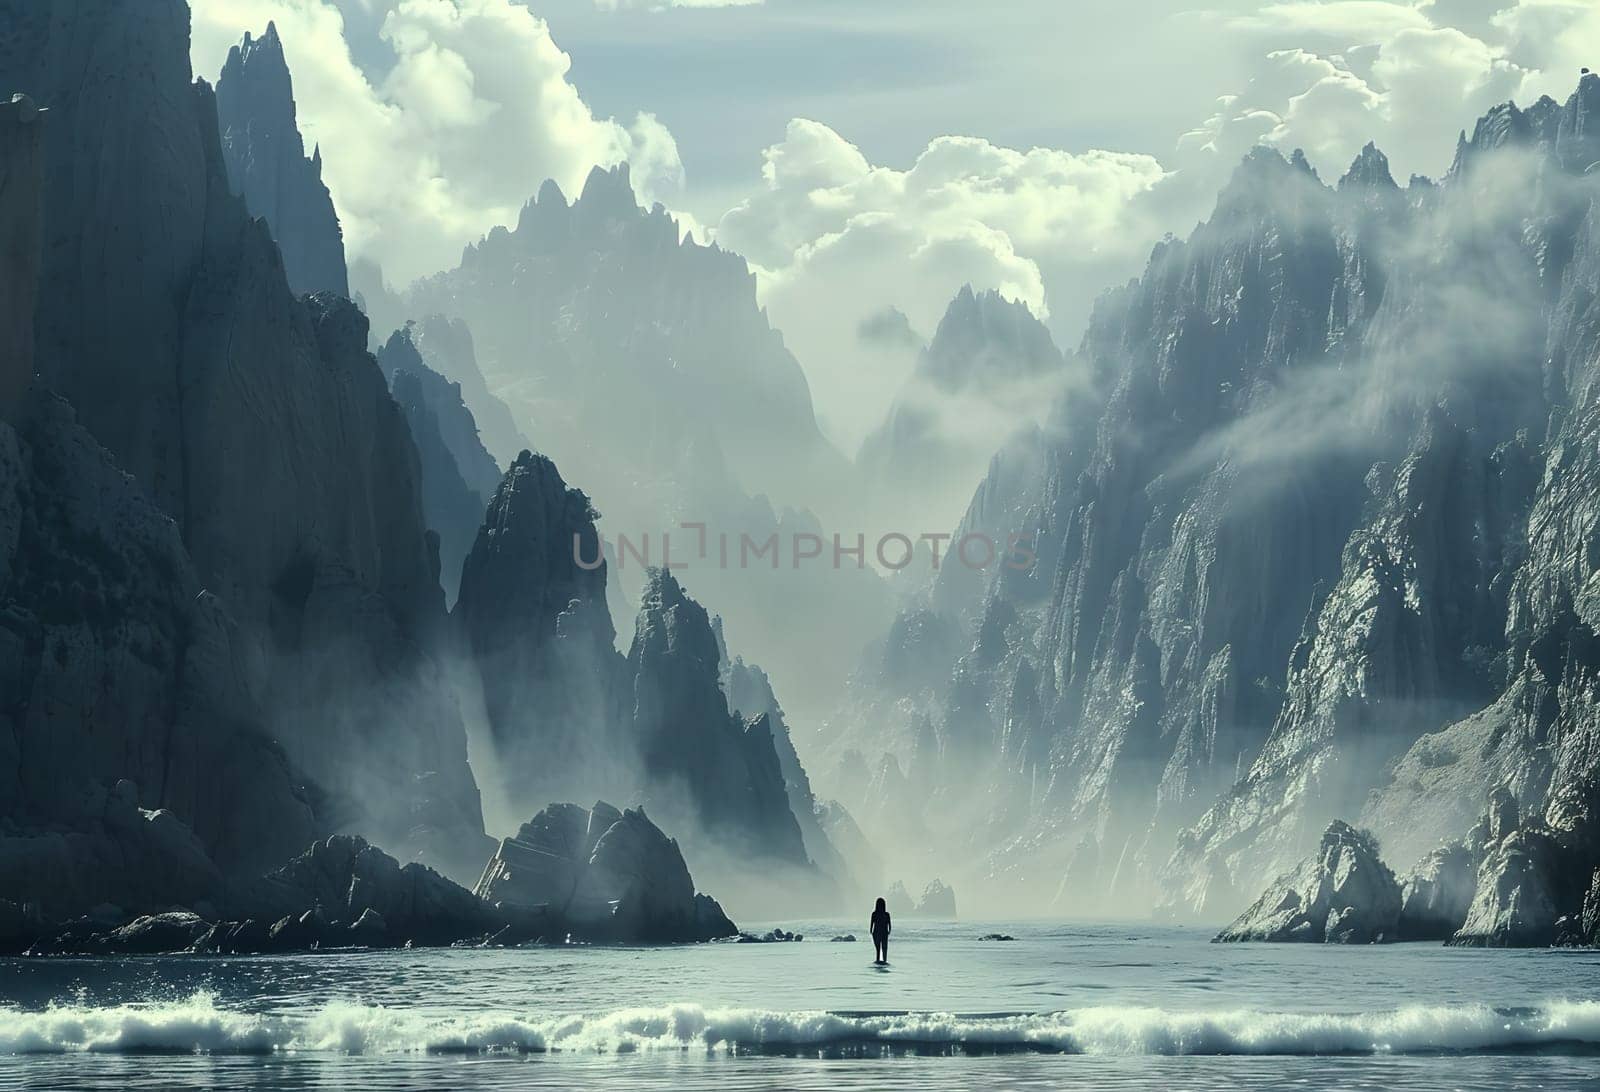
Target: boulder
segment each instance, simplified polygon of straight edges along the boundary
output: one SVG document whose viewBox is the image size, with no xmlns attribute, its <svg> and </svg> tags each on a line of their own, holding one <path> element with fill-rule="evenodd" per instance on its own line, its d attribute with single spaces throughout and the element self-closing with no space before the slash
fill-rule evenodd
<svg viewBox="0 0 1600 1092">
<path fill-rule="evenodd" d="M 1282 942 L 1372 943 L 1393 940 L 1398 936 L 1402 901 L 1401 889 L 1392 872 L 1380 859 L 1376 842 L 1370 835 L 1337 820 L 1327 827 L 1317 852 L 1273 883 L 1249 909 L 1213 939 L 1219 942 L 1257 941 Z"/>
<path fill-rule="evenodd" d="M 737 931 L 713 898 L 697 893 L 677 842 L 661 831 L 639 808 L 621 812 L 601 801 L 590 810 L 571 804 L 551 804 L 523 826 L 515 837 L 505 839 L 480 880 L 476 895 L 505 912 L 541 912 L 562 923 L 572 934 L 588 939 L 666 943 L 701 940 L 730 935 Z"/>
<path fill-rule="evenodd" d="M 1447 940 L 1464 924 L 1475 893 L 1477 873 L 1477 857 L 1469 846 L 1456 841 L 1428 853 L 1401 882 L 1402 901 L 1399 925 L 1399 939 L 1408 941 Z"/>
<path fill-rule="evenodd" d="M 195 913 L 184 911 L 174 911 L 159 914 L 143 916 L 100 937 L 96 948 L 107 953 L 122 954 L 152 954 L 188 951 L 211 927 Z"/>
<path fill-rule="evenodd" d="M 273 945 L 306 946 L 297 942 L 321 941 L 325 938 L 285 925 L 283 917 L 302 918 L 309 912 L 318 912 L 327 921 L 357 923 L 371 910 L 383 924 L 390 942 L 441 945 L 494 933 L 505 925 L 505 916 L 464 888 L 426 866 L 414 862 L 401 866 L 396 859 L 357 836 L 339 835 L 312 844 L 307 851 L 236 896 L 236 916 L 265 918 L 277 922 L 273 931 L 289 936 L 287 941 L 274 936 Z M 354 944 L 345 934 L 338 939 Z"/>
</svg>

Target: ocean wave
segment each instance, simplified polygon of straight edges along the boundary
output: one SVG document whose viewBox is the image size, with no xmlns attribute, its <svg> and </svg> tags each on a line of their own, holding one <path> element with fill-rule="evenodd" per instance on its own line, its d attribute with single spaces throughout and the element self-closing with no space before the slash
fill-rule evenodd
<svg viewBox="0 0 1600 1092">
<path fill-rule="evenodd" d="M 302 1014 L 255 1014 L 221 1008 L 211 994 L 200 993 L 178 1002 L 98 1007 L 59 1004 L 36 1012 L 0 1006 L 0 1054 L 99 1052 L 319 1053 L 534 1052 L 629 1054 L 654 1051 L 801 1054 L 1044 1052 L 1107 1055 L 1282 1055 L 1549 1052 L 1600 1052 L 1600 1001 L 1568 1001 L 1521 1009 L 1499 1009 L 1484 1005 L 1414 1006 L 1381 1013 L 1301 1014 L 1238 1010 L 1185 1012 L 1144 1007 L 1096 1006 L 1045 1014 L 963 1016 L 949 1013 L 859 1014 L 709 1008 L 692 1004 L 622 1010 L 602 1015 L 443 1014 L 339 1002 Z"/>
</svg>

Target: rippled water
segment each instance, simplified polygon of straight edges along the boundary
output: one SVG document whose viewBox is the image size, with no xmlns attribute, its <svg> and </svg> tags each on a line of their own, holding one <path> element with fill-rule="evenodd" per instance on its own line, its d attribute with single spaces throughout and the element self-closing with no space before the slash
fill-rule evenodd
<svg viewBox="0 0 1600 1092">
<path fill-rule="evenodd" d="M 789 923 L 808 936 L 801 944 L 332 953 L 289 957 L 0 961 L 0 1085 L 31 1087 L 333 1088 L 357 1085 L 409 1088 L 592 1087 L 970 1088 L 1121 1087 L 1154 1088 L 1567 1088 L 1600 1081 L 1600 952 L 1464 951 L 1429 945 L 1345 947 L 1209 945 L 1208 932 L 1139 925 L 898 924 L 888 969 L 871 965 L 871 943 L 829 943 L 828 937 L 863 923 Z M 977 940 L 996 930 L 1016 936 L 1012 943 Z"/>
</svg>

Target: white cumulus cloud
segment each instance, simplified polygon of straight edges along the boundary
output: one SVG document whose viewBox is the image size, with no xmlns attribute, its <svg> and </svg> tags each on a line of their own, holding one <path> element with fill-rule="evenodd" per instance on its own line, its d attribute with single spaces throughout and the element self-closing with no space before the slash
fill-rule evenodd
<svg viewBox="0 0 1600 1092">
<path fill-rule="evenodd" d="M 343 223 L 350 252 L 379 261 L 391 278 L 403 281 L 455 265 L 463 246 L 498 224 L 513 222 L 520 207 L 548 177 L 573 193 L 593 165 L 609 166 L 626 159 L 642 197 L 669 197 L 682 186 L 682 168 L 671 133 L 648 113 L 627 124 L 595 116 L 568 78 L 570 59 L 555 43 L 545 22 L 514 0 L 194 0 L 193 59 L 196 73 L 214 79 L 230 47 L 247 31 L 259 34 L 269 20 L 276 22 L 292 70 L 302 132 L 323 148 L 325 176 Z"/>
<path fill-rule="evenodd" d="M 1163 179 L 1162 167 L 1150 156 L 1097 152 L 1075 154 L 1039 147 L 1024 153 L 970 137 L 942 137 L 931 142 L 907 171 L 875 165 L 833 129 L 815 120 L 795 119 L 781 142 L 766 149 L 762 185 L 722 218 L 716 229 L 718 242 L 749 257 L 760 269 L 764 303 L 809 373 L 825 426 L 849 450 L 877 423 L 914 359 L 904 342 L 860 337 L 860 329 L 892 307 L 917 331 L 931 331 L 963 283 L 1025 302 L 1037 315 L 1048 315 L 1059 299 L 1069 308 L 1080 307 L 1104 285 L 1109 272 L 1134 266 L 1147 245 L 1135 199 Z"/>
</svg>

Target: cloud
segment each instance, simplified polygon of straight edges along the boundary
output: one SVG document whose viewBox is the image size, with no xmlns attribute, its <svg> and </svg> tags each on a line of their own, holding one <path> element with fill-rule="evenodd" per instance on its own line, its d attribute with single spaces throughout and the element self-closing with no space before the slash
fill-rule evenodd
<svg viewBox="0 0 1600 1092">
<path fill-rule="evenodd" d="M 839 133 L 818 121 L 797 119 L 789 123 L 784 139 L 765 151 L 762 185 L 722 218 L 716 229 L 718 242 L 747 256 L 759 269 L 764 303 L 809 373 L 824 425 L 849 450 L 878 422 L 915 359 L 906 342 L 861 337 L 889 308 L 899 312 L 910 329 L 932 330 L 961 285 L 996 290 L 1046 316 L 1059 298 L 1079 308 L 1106 283 L 1107 270 L 1137 267 L 1147 243 L 1131 222 L 1137 196 L 1159 183 L 1165 173 L 1153 157 L 1095 151 L 1077 154 L 1042 148 L 1021 152 L 972 137 L 941 137 L 931 142 L 907 171 L 873 164 Z"/>
<path fill-rule="evenodd" d="M 1423 10 L 1406 7 L 1392 17 L 1373 21 L 1385 34 L 1367 33 L 1343 50 L 1320 53 L 1306 48 L 1272 49 L 1252 65 L 1239 92 L 1220 98 L 1213 116 L 1180 138 L 1178 156 L 1192 169 L 1201 166 L 1195 155 L 1210 155 L 1229 165 L 1253 143 L 1266 143 L 1284 150 L 1300 147 L 1325 177 L 1337 177 L 1367 141 L 1374 141 L 1389 154 L 1400 182 L 1414 172 L 1436 176 L 1450 165 L 1457 132 L 1494 105 L 1516 95 L 1528 76 L 1526 70 L 1508 57 L 1502 46 L 1479 39 L 1457 28 L 1428 23 Z M 1392 5 L 1361 3 L 1274 5 L 1241 24 L 1261 30 L 1270 25 L 1297 32 L 1308 22 L 1304 8 L 1362 9 Z M 1310 22 L 1319 27 L 1339 25 L 1330 13 Z"/>
<path fill-rule="evenodd" d="M 592 166 L 631 161 L 636 188 L 645 200 L 669 197 L 681 189 L 684 174 L 671 133 L 650 114 L 641 114 L 628 125 L 595 116 L 568 78 L 570 59 L 555 43 L 545 22 L 513 0 L 194 0 L 193 56 L 196 73 L 212 77 L 243 32 L 260 32 L 269 20 L 276 21 L 292 69 L 302 131 L 323 149 L 326 179 L 338 208 L 351 254 L 380 261 L 391 278 L 404 281 L 454 265 L 463 247 L 497 224 L 508 223 L 548 176 L 573 193 Z"/>
</svg>

